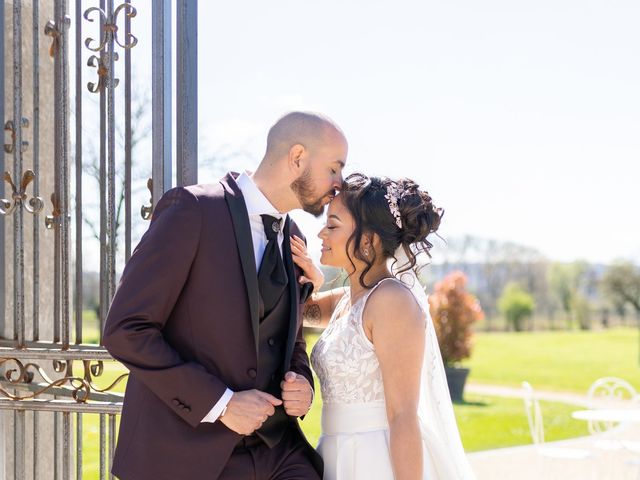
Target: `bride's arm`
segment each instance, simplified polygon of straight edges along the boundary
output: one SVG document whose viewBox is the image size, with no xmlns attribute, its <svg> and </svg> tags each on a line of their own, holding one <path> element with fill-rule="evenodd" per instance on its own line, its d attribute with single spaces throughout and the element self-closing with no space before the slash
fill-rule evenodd
<svg viewBox="0 0 640 480">
<path fill-rule="evenodd" d="M 333 312 L 339 300 L 345 292 L 345 288 L 336 288 L 331 290 L 312 294 L 304 305 L 303 314 L 304 325 L 312 327 L 326 328 Z"/>
<path fill-rule="evenodd" d="M 410 291 L 396 282 L 384 282 L 370 296 L 363 312 L 363 321 L 365 332 L 373 342 L 382 373 L 387 413 L 390 431 L 390 448 L 395 480 L 423 479 L 423 452 L 421 432 L 417 413 L 419 401 L 421 372 L 425 343 L 424 317 Z"/>
<path fill-rule="evenodd" d="M 303 318 L 306 326 L 319 327 L 323 328 L 327 326 L 329 320 L 340 298 L 345 292 L 345 288 L 337 288 L 323 292 L 319 292 L 324 282 L 324 276 L 320 269 L 316 266 L 306 250 L 306 245 L 303 240 L 294 235 L 291 239 L 291 244 L 292 256 L 294 263 L 300 267 L 304 275 L 297 280 L 302 284 L 308 282 L 314 283 L 314 292 L 305 303 L 303 311 Z"/>
</svg>

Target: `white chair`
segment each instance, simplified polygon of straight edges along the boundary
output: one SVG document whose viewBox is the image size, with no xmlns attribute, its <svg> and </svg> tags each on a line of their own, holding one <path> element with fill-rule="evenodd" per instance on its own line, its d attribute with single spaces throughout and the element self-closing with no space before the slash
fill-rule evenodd
<svg viewBox="0 0 640 480">
<path fill-rule="evenodd" d="M 546 457 L 564 459 L 586 459 L 592 455 L 588 450 L 562 447 L 551 447 L 545 446 L 544 429 L 543 417 L 539 401 L 531 385 L 526 381 L 521 383 L 524 391 L 523 397 L 525 410 L 531 434 L 533 444 L 537 446 L 538 453 Z"/>
<path fill-rule="evenodd" d="M 616 377 L 604 377 L 593 382 L 587 392 L 587 396 L 590 408 L 594 409 L 614 406 L 623 408 L 627 407 L 634 408 L 638 408 L 640 401 L 640 396 L 636 390 L 630 383 L 623 379 Z M 588 421 L 588 427 L 590 434 L 595 435 L 600 438 L 594 442 L 594 446 L 600 449 L 607 450 L 615 450 L 623 448 L 636 453 L 640 453 L 640 442 L 634 441 L 620 441 L 610 437 L 603 437 L 596 434 L 603 434 L 610 431 L 619 424 L 615 422 L 595 421 Z"/>
<path fill-rule="evenodd" d="M 636 390 L 630 383 L 623 379 L 616 377 L 604 377 L 595 381 L 590 387 L 587 393 L 589 407 L 593 409 L 598 408 L 606 408 L 607 405 L 615 404 L 628 406 L 630 401 L 637 404 L 640 398 Z M 613 422 L 589 421 L 588 426 L 589 432 L 593 434 L 605 432 L 612 429 L 617 424 Z"/>
</svg>

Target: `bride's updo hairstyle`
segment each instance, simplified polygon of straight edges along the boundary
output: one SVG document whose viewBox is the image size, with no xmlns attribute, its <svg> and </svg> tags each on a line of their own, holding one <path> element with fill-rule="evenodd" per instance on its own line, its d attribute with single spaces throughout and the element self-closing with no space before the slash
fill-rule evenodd
<svg viewBox="0 0 640 480">
<path fill-rule="evenodd" d="M 355 230 L 347 242 L 347 254 L 355 270 L 350 252 L 353 245 L 353 255 L 367 265 L 358 280 L 364 288 L 372 288 L 364 282 L 364 277 L 374 264 L 380 261 L 395 258 L 394 254 L 401 245 L 409 261 L 408 265 L 402 265 L 401 272 L 415 267 L 417 254 L 425 251 L 428 255 L 432 245 L 426 238 L 438 229 L 443 212 L 441 208 L 436 208 L 427 192 L 419 190 L 419 185 L 412 180 L 405 178 L 395 181 L 385 177 L 370 177 L 356 172 L 346 177 L 339 195 L 355 221 Z M 367 234 L 378 234 L 382 248 L 382 259 L 378 258 L 378 253 L 372 248 L 366 257 L 361 250 L 362 237 Z"/>
</svg>

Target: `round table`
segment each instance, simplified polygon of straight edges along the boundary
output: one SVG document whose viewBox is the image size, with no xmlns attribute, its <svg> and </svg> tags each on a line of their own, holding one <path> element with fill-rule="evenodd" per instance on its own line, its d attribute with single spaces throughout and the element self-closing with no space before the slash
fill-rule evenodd
<svg viewBox="0 0 640 480">
<path fill-rule="evenodd" d="M 584 410 L 574 411 L 571 416 L 576 419 L 589 421 L 612 422 L 620 423 L 629 422 L 640 422 L 640 408 L 635 409 L 604 409 Z"/>
</svg>

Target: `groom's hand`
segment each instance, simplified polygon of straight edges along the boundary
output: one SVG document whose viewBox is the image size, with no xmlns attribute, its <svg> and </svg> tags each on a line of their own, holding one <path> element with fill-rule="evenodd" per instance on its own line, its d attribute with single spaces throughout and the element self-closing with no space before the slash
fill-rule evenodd
<svg viewBox="0 0 640 480">
<path fill-rule="evenodd" d="M 219 419 L 223 424 L 236 433 L 243 435 L 249 435 L 261 427 L 268 417 L 274 414 L 275 408 L 283 403 L 281 400 L 267 393 L 255 389 L 245 391 L 235 392 L 228 403 L 226 411 Z"/>
<path fill-rule="evenodd" d="M 285 412 L 290 416 L 300 417 L 306 415 L 311 406 L 313 395 L 313 390 L 307 379 L 303 376 L 290 371 L 285 374 L 284 380 L 281 382 L 282 396 Z"/>
</svg>

